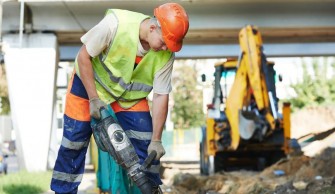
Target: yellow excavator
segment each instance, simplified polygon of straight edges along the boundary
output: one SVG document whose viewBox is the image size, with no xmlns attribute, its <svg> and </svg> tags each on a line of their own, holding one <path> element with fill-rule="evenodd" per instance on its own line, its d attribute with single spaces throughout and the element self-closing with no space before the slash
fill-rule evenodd
<svg viewBox="0 0 335 194">
<path fill-rule="evenodd" d="M 283 103 L 282 112 L 278 111 L 278 101 L 275 85 L 277 75 L 274 69 L 274 63 L 267 61 L 266 57 L 263 51 L 263 46 L 260 31 L 254 26 L 249 25 L 241 29 L 239 36 L 239 40 L 241 52 L 237 59 L 229 59 L 224 62 L 215 63 L 215 76 L 213 97 L 212 104 L 208 105 L 208 109 L 206 121 L 206 127 L 202 127 L 202 139 L 200 143 L 200 168 L 202 174 L 211 174 L 223 170 L 248 169 L 261 170 L 265 167 L 270 165 L 289 154 L 294 150 L 298 150 L 299 146 L 295 139 L 291 139 L 290 132 L 290 103 Z"/>
</svg>

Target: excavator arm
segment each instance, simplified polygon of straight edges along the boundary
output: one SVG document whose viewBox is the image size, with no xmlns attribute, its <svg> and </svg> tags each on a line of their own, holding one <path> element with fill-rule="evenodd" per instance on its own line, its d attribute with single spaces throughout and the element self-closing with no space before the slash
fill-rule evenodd
<svg viewBox="0 0 335 194">
<path fill-rule="evenodd" d="M 255 136 L 255 132 L 260 140 L 272 130 L 274 130 L 276 124 L 270 104 L 271 92 L 268 91 L 264 69 L 264 65 L 268 65 L 264 56 L 261 36 L 259 31 L 254 26 L 247 26 L 241 30 L 239 36 L 239 40 L 241 48 L 241 53 L 238 62 L 238 68 L 232 88 L 227 99 L 226 108 L 225 112 L 229 121 L 231 129 L 231 138 L 232 140 L 229 149 L 235 150 L 239 146 L 240 138 L 245 139 L 249 139 Z M 278 110 L 272 110 L 276 113 Z"/>
</svg>

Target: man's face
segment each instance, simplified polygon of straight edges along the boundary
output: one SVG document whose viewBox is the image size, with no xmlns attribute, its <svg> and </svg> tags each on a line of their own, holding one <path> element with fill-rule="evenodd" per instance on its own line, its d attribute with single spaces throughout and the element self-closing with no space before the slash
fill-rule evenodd
<svg viewBox="0 0 335 194">
<path fill-rule="evenodd" d="M 162 32 L 160 28 L 157 26 L 152 26 L 151 29 L 150 33 L 149 44 L 151 49 L 156 52 L 157 51 L 166 50 L 168 49 L 166 45 L 162 36 Z"/>
</svg>

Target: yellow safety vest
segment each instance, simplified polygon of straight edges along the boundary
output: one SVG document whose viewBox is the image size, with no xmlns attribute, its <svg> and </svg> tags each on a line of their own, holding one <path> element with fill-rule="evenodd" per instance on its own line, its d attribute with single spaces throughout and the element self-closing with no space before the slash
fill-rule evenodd
<svg viewBox="0 0 335 194">
<path fill-rule="evenodd" d="M 116 101 L 124 108 L 129 108 L 136 104 L 139 100 L 148 96 L 152 89 L 155 73 L 161 69 L 168 61 L 172 57 L 173 53 L 169 51 L 161 51 L 155 52 L 151 50 L 144 56 L 139 64 L 138 63 L 135 69 L 135 61 L 139 39 L 139 31 L 141 22 L 150 17 L 139 13 L 124 10 L 110 9 L 105 14 L 114 14 L 118 21 L 118 27 L 114 38 L 108 50 L 91 59 L 93 67 L 96 87 L 100 99 L 108 104 Z M 80 76 L 77 59 L 75 63 L 77 75 Z"/>
</svg>

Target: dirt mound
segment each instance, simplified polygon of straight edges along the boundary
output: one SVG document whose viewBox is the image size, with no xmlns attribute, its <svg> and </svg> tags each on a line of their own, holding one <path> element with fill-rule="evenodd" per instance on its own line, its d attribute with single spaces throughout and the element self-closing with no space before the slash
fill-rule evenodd
<svg viewBox="0 0 335 194">
<path fill-rule="evenodd" d="M 276 187 L 276 189 L 270 193 L 283 194 L 291 193 L 300 194 L 331 194 L 335 193 L 335 179 L 330 177 L 331 178 L 326 178 L 318 180 L 313 180 L 307 183 L 302 181 L 296 182 L 290 181 L 282 185 Z"/>
<path fill-rule="evenodd" d="M 273 178 L 276 176 L 274 172 L 277 171 L 284 171 L 282 172 L 286 175 L 284 176 L 291 176 L 297 173 L 301 167 L 309 164 L 310 160 L 310 158 L 306 156 L 296 156 L 289 159 L 284 159 L 279 161 L 273 165 L 267 168 L 262 172 L 261 171 L 260 176 L 271 178 Z"/>
<path fill-rule="evenodd" d="M 193 194 L 210 193 L 214 194 L 218 193 L 241 194 L 248 193 L 252 194 L 289 193 L 335 193 L 335 148 L 327 148 L 319 155 L 315 157 L 299 156 L 292 157 L 288 159 L 282 160 L 260 172 L 246 171 L 224 172 L 217 173 L 212 176 L 203 176 L 188 174 L 177 174 L 174 178 L 173 184 L 169 187 L 164 189 L 165 193 L 182 194 L 186 193 Z M 279 171 L 283 172 L 282 175 L 275 173 Z"/>
<path fill-rule="evenodd" d="M 318 175 L 326 177 L 333 176 L 335 176 L 335 148 L 326 148 L 322 153 L 311 160 L 310 165 L 312 169 L 316 169 L 315 170 L 318 174 Z"/>
<path fill-rule="evenodd" d="M 319 150 L 313 154 L 309 154 L 291 157 L 280 161 L 260 172 L 243 171 L 227 172 L 221 172 L 211 176 L 203 176 L 188 174 L 184 174 L 180 173 L 174 176 L 174 181 L 170 185 L 166 185 L 163 189 L 164 193 L 179 194 L 224 194 L 271 194 L 275 193 L 277 194 L 296 193 L 301 194 L 330 193 L 335 193 L 335 148 L 328 148 L 324 149 L 324 146 L 332 145 L 333 137 L 328 140 L 316 141 L 312 143 L 320 143 L 309 147 L 310 150 Z M 330 107 L 324 107 L 306 108 L 291 115 L 291 133 L 294 138 L 298 138 L 308 134 L 314 134 L 326 131 L 335 127 L 335 106 Z"/>
<path fill-rule="evenodd" d="M 326 177 L 331 177 L 335 176 L 335 148 L 326 148 L 321 154 L 316 156 L 317 157 L 298 156 L 283 160 L 280 161 L 261 172 L 259 175 L 268 178 L 276 178 L 276 175 L 273 173 L 277 170 L 281 170 L 284 172 L 284 176 L 290 181 L 312 181 L 317 177 L 321 178 Z"/>
</svg>

